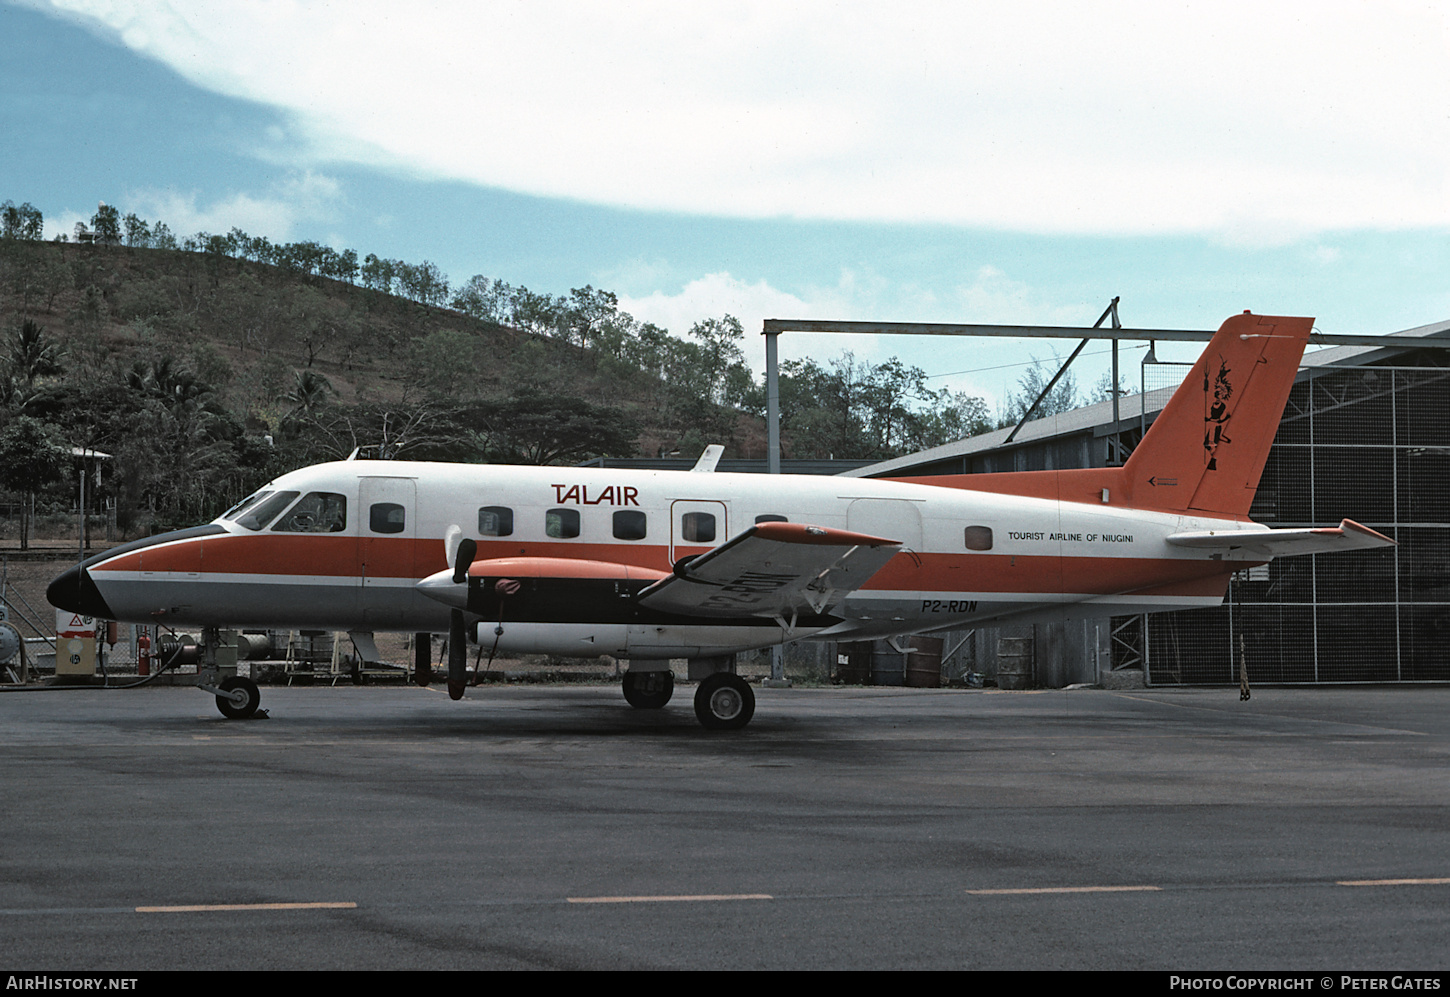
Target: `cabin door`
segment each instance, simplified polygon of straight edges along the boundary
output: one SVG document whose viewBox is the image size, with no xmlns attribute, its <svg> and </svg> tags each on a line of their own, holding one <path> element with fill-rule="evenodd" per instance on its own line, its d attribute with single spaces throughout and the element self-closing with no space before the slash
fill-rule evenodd
<svg viewBox="0 0 1450 997">
<path fill-rule="evenodd" d="M 372 476 L 361 478 L 358 510 L 361 600 L 364 620 L 379 628 L 401 625 L 407 607 L 415 595 L 414 585 L 418 579 L 417 562 L 416 480 L 411 478 Z"/>
</svg>

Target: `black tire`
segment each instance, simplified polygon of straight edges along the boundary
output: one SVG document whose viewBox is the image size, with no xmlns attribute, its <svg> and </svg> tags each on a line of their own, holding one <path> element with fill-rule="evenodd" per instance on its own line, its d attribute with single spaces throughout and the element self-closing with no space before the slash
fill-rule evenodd
<svg viewBox="0 0 1450 997">
<path fill-rule="evenodd" d="M 233 693 L 239 690 L 245 692 L 246 698 L 244 704 L 238 705 L 230 695 L 218 695 L 216 699 L 218 708 L 223 715 L 231 719 L 249 719 L 256 713 L 260 703 L 260 692 L 258 686 L 249 678 L 235 676 L 224 679 L 218 687 L 225 693 Z"/>
<path fill-rule="evenodd" d="M 718 672 L 701 681 L 697 689 L 694 701 L 697 718 L 707 730 L 729 730 L 740 729 L 747 725 L 753 716 L 755 701 L 753 691 L 747 682 L 735 674 L 724 672 Z"/>
<path fill-rule="evenodd" d="M 670 670 L 646 672 L 626 672 L 623 678 L 623 691 L 628 704 L 637 709 L 658 709 L 664 707 L 672 697 L 674 685 L 674 676 Z"/>
</svg>

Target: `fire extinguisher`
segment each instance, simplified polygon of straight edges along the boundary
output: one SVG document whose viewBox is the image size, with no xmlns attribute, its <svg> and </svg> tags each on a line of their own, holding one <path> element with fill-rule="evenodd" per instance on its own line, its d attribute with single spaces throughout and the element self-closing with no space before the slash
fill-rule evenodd
<svg viewBox="0 0 1450 997">
<path fill-rule="evenodd" d="M 150 675 L 151 641 L 148 630 L 143 629 L 137 637 L 137 654 L 138 676 L 146 676 Z"/>
</svg>

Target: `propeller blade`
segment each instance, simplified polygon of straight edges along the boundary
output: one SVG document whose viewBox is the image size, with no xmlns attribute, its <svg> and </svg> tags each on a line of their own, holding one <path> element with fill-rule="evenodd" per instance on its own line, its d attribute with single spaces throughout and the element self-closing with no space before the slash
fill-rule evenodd
<svg viewBox="0 0 1450 997">
<path fill-rule="evenodd" d="M 453 609 L 450 613 L 450 624 L 448 648 L 448 672 L 447 687 L 450 699 L 457 700 L 462 699 L 466 686 L 466 672 L 467 650 L 464 613 L 461 609 Z"/>
<path fill-rule="evenodd" d="M 473 562 L 476 555 L 477 547 L 476 541 L 470 538 L 466 538 L 460 541 L 453 565 L 453 580 L 455 584 L 464 584 L 467 580 L 469 567 Z"/>
</svg>

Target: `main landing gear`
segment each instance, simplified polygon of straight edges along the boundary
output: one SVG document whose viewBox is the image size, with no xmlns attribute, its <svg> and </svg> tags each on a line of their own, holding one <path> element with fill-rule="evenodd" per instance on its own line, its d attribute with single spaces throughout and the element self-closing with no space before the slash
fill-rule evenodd
<svg viewBox="0 0 1450 997">
<path fill-rule="evenodd" d="M 745 727 L 752 719 L 755 707 L 755 697 L 750 685 L 731 670 L 706 671 L 713 668 L 733 667 L 733 659 L 691 659 L 691 680 L 700 679 L 694 698 L 695 713 L 701 724 L 708 730 L 735 730 Z M 626 700 L 636 709 L 661 709 L 671 698 L 674 686 L 674 673 L 663 669 L 650 671 L 628 671 L 623 677 L 623 689 Z"/>
<path fill-rule="evenodd" d="M 695 694 L 694 705 L 697 718 L 706 729 L 717 730 L 730 730 L 742 728 L 752 719 L 755 703 L 755 697 L 748 683 L 737 675 L 729 672 L 716 672 L 701 681 Z"/>
<path fill-rule="evenodd" d="M 664 707 L 672 697 L 674 682 L 673 672 L 667 670 L 640 672 L 626 672 L 623 678 L 623 693 L 629 704 L 636 709 L 658 709 Z"/>
</svg>

